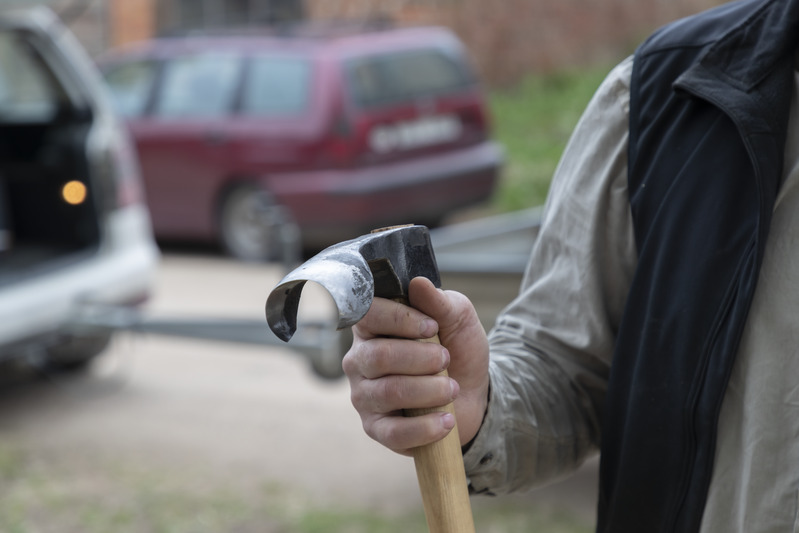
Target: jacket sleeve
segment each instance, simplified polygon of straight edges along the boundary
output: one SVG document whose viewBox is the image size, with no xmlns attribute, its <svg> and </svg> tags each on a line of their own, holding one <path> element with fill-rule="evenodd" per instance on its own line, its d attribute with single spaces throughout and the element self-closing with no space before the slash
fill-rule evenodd
<svg viewBox="0 0 799 533">
<path fill-rule="evenodd" d="M 540 229 L 518 297 L 503 310 L 489 336 L 491 353 L 490 367 L 491 389 L 489 404 L 482 427 L 463 457 L 472 492 L 498 494 L 537 487 L 571 472 L 598 449 L 603 402 L 617 328 L 637 260 L 627 190 L 627 155 L 629 92 L 632 58 L 626 59 L 613 70 L 598 89 L 576 127 L 553 178 Z"/>
</svg>

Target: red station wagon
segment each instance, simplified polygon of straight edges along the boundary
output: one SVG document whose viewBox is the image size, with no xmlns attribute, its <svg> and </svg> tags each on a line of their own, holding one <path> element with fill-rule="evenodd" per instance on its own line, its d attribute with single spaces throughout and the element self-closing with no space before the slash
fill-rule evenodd
<svg viewBox="0 0 799 533">
<path fill-rule="evenodd" d="M 346 31 L 295 31 L 161 38 L 109 53 L 98 62 L 119 112 L 125 117 L 136 142 L 156 237 L 167 239 L 219 241 L 234 257 L 250 260 L 275 260 L 281 249 L 280 228 L 288 222 L 296 223 L 305 249 L 322 247 L 382 226 L 409 223 L 436 225 L 454 211 L 486 202 L 493 193 L 503 159 L 503 149 L 491 139 L 484 95 L 460 41 L 448 30 L 435 27 Z"/>
</svg>

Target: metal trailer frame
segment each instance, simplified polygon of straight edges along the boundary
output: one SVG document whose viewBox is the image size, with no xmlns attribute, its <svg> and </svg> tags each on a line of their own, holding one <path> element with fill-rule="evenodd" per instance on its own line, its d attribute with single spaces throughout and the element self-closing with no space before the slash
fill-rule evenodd
<svg viewBox="0 0 799 533">
<path fill-rule="evenodd" d="M 455 290 L 464 294 L 471 299 L 486 330 L 490 330 L 499 312 L 517 295 L 528 258 L 539 229 L 542 208 L 537 207 L 511 213 L 482 218 L 454 224 L 431 230 L 431 238 L 435 251 L 444 289 Z M 108 328 L 142 333 L 287 348 L 307 358 L 315 375 L 323 379 L 337 379 L 342 376 L 341 361 L 352 343 L 352 334 L 349 329 L 335 331 L 335 316 L 328 320 L 300 321 L 297 331 L 289 344 L 284 343 L 272 334 L 264 320 L 181 317 L 154 317 L 140 311 L 99 306 L 87 306 L 76 316 L 74 328 Z"/>
</svg>

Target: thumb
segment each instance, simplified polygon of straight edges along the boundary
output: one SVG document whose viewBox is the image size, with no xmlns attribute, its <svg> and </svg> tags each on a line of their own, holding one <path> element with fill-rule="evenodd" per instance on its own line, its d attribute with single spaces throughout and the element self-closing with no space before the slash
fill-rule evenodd
<svg viewBox="0 0 799 533">
<path fill-rule="evenodd" d="M 409 298 L 409 302 L 412 307 L 432 318 L 442 327 L 442 323 L 446 323 L 451 312 L 451 306 L 449 300 L 441 289 L 437 288 L 429 279 L 422 277 L 417 277 L 411 280 L 408 290 Z"/>
<path fill-rule="evenodd" d="M 443 344 L 446 344 L 445 339 L 449 334 L 458 331 L 475 329 L 484 334 L 484 330 L 473 305 L 465 295 L 454 291 L 445 291 L 435 287 L 431 281 L 425 278 L 419 277 L 412 279 L 409 286 L 409 303 L 413 307 L 436 321 L 439 327 L 439 335 Z"/>
<path fill-rule="evenodd" d="M 429 280 L 422 278 L 414 278 L 409 285 L 409 301 L 412 306 L 437 322 L 440 342 L 452 352 L 454 362 L 461 359 L 460 354 L 470 360 L 477 353 L 477 361 L 487 360 L 488 345 L 485 331 L 474 307 L 467 297 L 459 292 L 451 291 L 444 291 L 435 287 Z"/>
<path fill-rule="evenodd" d="M 428 279 L 414 278 L 409 287 L 409 300 L 411 305 L 437 322 L 439 327 L 439 341 L 450 353 L 450 363 L 447 369 L 450 377 L 458 382 L 460 391 L 455 407 L 461 433 L 465 443 L 474 436 L 481 425 L 487 402 L 489 386 L 489 349 L 486 333 L 473 305 L 466 296 L 458 292 L 438 290 Z"/>
</svg>

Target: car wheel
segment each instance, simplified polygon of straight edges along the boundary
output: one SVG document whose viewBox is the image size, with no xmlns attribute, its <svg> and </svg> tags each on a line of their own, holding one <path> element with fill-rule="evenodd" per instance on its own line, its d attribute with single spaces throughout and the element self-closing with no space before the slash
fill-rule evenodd
<svg viewBox="0 0 799 533">
<path fill-rule="evenodd" d="M 298 247 L 298 232 L 286 208 L 276 204 L 268 193 L 252 186 L 241 186 L 232 190 L 225 196 L 220 213 L 220 233 L 222 244 L 228 254 L 239 259 L 247 261 L 267 261 L 288 260 L 289 251 Z"/>
<path fill-rule="evenodd" d="M 342 365 L 342 360 L 351 346 L 353 341 L 353 335 L 350 327 L 342 330 L 334 332 L 329 342 L 325 343 L 318 352 L 312 352 L 310 359 L 311 367 L 315 375 L 325 380 L 336 380 L 344 376 Z"/>
<path fill-rule="evenodd" d="M 64 338 L 57 344 L 48 347 L 48 365 L 55 370 L 75 371 L 85 369 L 93 359 L 102 353 L 109 345 L 114 332 L 108 331 L 106 332 L 95 332 L 84 335 L 70 335 Z"/>
</svg>

